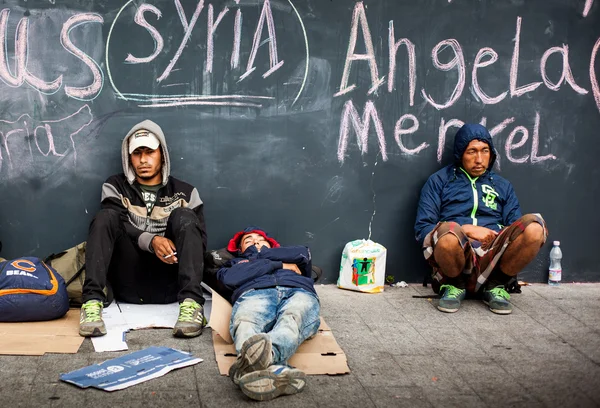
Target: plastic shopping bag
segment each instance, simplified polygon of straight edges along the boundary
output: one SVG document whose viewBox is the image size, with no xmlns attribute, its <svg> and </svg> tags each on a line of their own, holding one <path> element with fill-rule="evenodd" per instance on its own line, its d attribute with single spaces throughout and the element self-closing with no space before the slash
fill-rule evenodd
<svg viewBox="0 0 600 408">
<path fill-rule="evenodd" d="M 339 288 L 371 293 L 378 293 L 384 291 L 386 256 L 387 252 L 386 248 L 381 245 L 370 240 L 366 240 L 362 239 L 349 242 L 345 246 L 342 254 L 340 268 L 340 274 L 337 284 Z"/>
</svg>

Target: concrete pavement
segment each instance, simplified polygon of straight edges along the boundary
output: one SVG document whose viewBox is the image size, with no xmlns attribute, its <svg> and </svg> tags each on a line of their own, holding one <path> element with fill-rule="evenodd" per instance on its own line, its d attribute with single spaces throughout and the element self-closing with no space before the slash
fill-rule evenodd
<svg viewBox="0 0 600 408">
<path fill-rule="evenodd" d="M 600 284 L 564 284 L 558 288 L 540 284 L 523 287 L 523 294 L 512 294 L 513 315 L 501 316 L 491 313 L 481 301 L 466 300 L 460 311 L 454 314 L 441 313 L 435 307 L 437 298 L 416 298 L 412 296 L 432 294 L 431 289 L 415 284 L 407 288 L 387 287 L 384 293 L 371 295 L 341 290 L 332 285 L 317 285 L 322 304 L 322 314 L 347 357 L 352 373 L 342 376 L 310 376 L 306 390 L 299 395 L 278 398 L 260 405 L 286 408 L 303 407 L 596 407 L 600 406 Z M 113 393 L 90 389 L 83 390 L 58 380 L 59 374 L 119 356 L 124 353 L 95 353 L 90 340 L 86 340 L 76 355 L 48 354 L 40 357 L 0 356 L 0 398 L 3 407 L 234 407 L 255 406 L 259 403 L 247 399 L 228 378 L 219 376 L 208 329 L 199 339 L 173 339 L 170 330 L 154 329 L 129 332 L 126 339 L 131 352 L 157 345 L 185 350 L 205 360 L 200 364 L 172 372 L 162 377 Z"/>
</svg>

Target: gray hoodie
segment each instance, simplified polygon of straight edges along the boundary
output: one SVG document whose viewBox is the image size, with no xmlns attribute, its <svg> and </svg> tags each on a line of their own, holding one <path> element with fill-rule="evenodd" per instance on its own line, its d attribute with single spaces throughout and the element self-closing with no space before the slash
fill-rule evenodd
<svg viewBox="0 0 600 408">
<path fill-rule="evenodd" d="M 126 176 L 129 183 L 133 184 L 136 179 L 136 174 L 129 160 L 128 143 L 129 137 L 137 131 L 142 129 L 147 130 L 154 134 L 158 138 L 161 143 L 164 162 L 162 169 L 162 186 L 167 183 L 170 172 L 170 160 L 166 140 L 163 132 L 160 126 L 151 120 L 144 120 L 131 128 L 123 140 L 122 145 L 122 164 L 124 173 Z"/>
</svg>

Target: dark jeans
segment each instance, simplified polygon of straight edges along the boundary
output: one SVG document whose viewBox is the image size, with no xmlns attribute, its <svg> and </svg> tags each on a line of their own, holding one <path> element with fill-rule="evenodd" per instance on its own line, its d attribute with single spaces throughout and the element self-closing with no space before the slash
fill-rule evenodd
<svg viewBox="0 0 600 408">
<path fill-rule="evenodd" d="M 172 265 L 164 263 L 154 254 L 143 250 L 127 235 L 119 213 L 110 209 L 102 209 L 94 218 L 90 226 L 86 250 L 86 276 L 83 289 L 83 302 L 93 299 L 105 301 L 104 288 L 110 282 L 115 298 L 130 303 L 170 303 L 190 298 L 204 305 L 201 286 L 203 271 L 203 246 L 198 218 L 192 210 L 185 208 L 178 208 L 171 213 L 167 225 L 165 236 L 173 241 L 176 247 L 178 263 Z"/>
</svg>

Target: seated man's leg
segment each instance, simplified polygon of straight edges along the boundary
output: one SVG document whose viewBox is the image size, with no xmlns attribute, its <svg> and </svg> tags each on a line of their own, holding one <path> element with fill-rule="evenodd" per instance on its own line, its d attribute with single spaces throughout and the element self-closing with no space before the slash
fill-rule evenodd
<svg viewBox="0 0 600 408">
<path fill-rule="evenodd" d="M 178 265 L 177 275 L 178 285 L 178 291 L 177 300 L 180 304 L 180 311 L 178 319 L 172 334 L 179 337 L 194 337 L 200 335 L 206 323 L 203 313 L 203 307 L 205 300 L 202 294 L 201 284 L 204 264 L 204 250 L 200 222 L 193 210 L 186 208 L 177 208 L 170 214 L 165 235 L 174 242 L 177 251 Z"/>
<path fill-rule="evenodd" d="M 546 239 L 547 234 L 544 219 L 538 214 L 527 214 L 503 230 L 494 242 L 486 255 L 480 259 L 480 264 L 483 271 L 478 280 L 478 284 L 485 282 L 483 295 L 484 301 L 489 307 L 492 312 L 499 314 L 511 314 L 512 306 L 509 301 L 510 297 L 505 288 L 511 278 L 515 276 L 528 264 L 534 259 Z"/>
<path fill-rule="evenodd" d="M 469 242 L 460 225 L 454 222 L 444 222 L 438 224 L 434 230 L 426 237 L 424 244 L 426 247 L 425 254 L 429 253 L 428 259 L 434 270 L 434 278 L 441 283 L 440 290 L 441 298 L 438 305 L 440 311 L 451 313 L 458 311 L 460 307 L 461 301 L 466 297 L 466 281 L 463 274 L 466 264 L 466 253 L 471 253 Z"/>
<path fill-rule="evenodd" d="M 284 296 L 279 304 L 276 323 L 269 335 L 272 341 L 274 364 L 265 369 L 252 372 L 240 378 L 239 382 L 240 388 L 244 394 L 253 399 L 262 401 L 270 400 L 282 395 L 291 395 L 302 391 L 306 384 L 306 375 L 302 371 L 286 366 L 287 361 L 296 351 L 302 342 L 316 333 L 320 324 L 320 306 L 316 297 L 303 289 L 278 287 L 277 291 Z"/>
<path fill-rule="evenodd" d="M 234 383 L 238 384 L 241 377 L 253 371 L 265 369 L 271 365 L 273 361 L 272 349 L 270 336 L 266 334 L 274 325 L 277 314 L 278 294 L 277 289 L 273 288 L 251 290 L 243 294 L 235 303 L 233 307 L 230 324 L 230 333 L 233 339 L 238 357 L 230 369 L 229 374 L 230 378 Z"/>
<path fill-rule="evenodd" d="M 512 224 L 516 227 L 513 233 L 508 246 L 501 258 L 499 264 L 501 272 L 510 277 L 515 276 L 527 265 L 535 258 L 541 247 L 545 243 L 547 234 L 544 222 L 540 215 L 536 214 L 527 214 Z"/>
<path fill-rule="evenodd" d="M 111 265 L 118 265 L 121 260 L 131 263 L 136 261 L 136 251 L 133 244 L 125 232 L 118 212 L 110 209 L 104 209 L 99 211 L 91 222 L 86 247 L 86 276 L 83 288 L 83 304 L 81 312 L 80 335 L 85 336 L 98 336 L 106 334 L 106 329 L 101 317 L 103 304 L 106 300 L 104 289 L 107 285 Z M 135 273 L 131 267 L 125 267 L 116 274 L 122 281 L 132 280 Z M 118 291 L 120 287 L 119 282 L 115 282 L 114 288 Z M 125 251 L 130 253 L 126 255 L 122 255 Z"/>
</svg>

